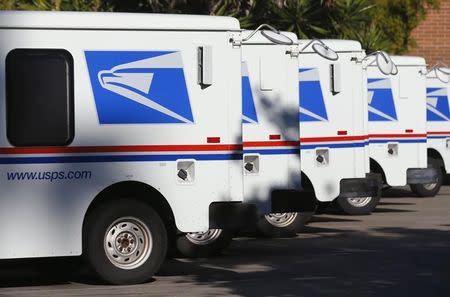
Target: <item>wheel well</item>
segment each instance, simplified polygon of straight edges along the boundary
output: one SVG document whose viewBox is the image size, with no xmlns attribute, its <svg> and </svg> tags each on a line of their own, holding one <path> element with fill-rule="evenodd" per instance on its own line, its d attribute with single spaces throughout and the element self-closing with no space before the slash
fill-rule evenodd
<svg viewBox="0 0 450 297">
<path fill-rule="evenodd" d="M 97 207 L 101 207 L 102 204 L 111 203 L 116 199 L 121 198 L 126 198 L 138 200 L 146 203 L 152 207 L 160 216 L 166 227 L 167 232 L 175 232 L 175 217 L 169 204 L 162 194 L 157 190 L 149 185 L 138 181 L 124 181 L 111 185 L 100 192 L 91 203 L 86 212 L 83 224 L 83 232 L 86 221 L 86 218 L 90 212 L 94 211 Z"/>
<path fill-rule="evenodd" d="M 302 171 L 301 174 L 301 183 L 302 187 L 305 191 L 309 191 L 314 192 L 314 187 L 311 181 L 307 175 Z"/>
<path fill-rule="evenodd" d="M 383 182 L 384 183 L 386 183 L 386 177 L 384 171 L 381 166 L 378 162 L 371 158 L 370 159 L 370 170 L 371 172 L 381 174 Z"/>
<path fill-rule="evenodd" d="M 446 175 L 446 170 L 444 162 L 441 154 L 436 150 L 432 148 L 428 148 L 427 151 L 427 157 L 435 160 L 440 163 L 439 164 L 441 168 L 443 174 Z"/>
<path fill-rule="evenodd" d="M 437 160 L 440 164 L 441 167 L 444 171 L 444 164 L 443 159 L 441 155 L 437 150 L 430 148 L 427 149 L 427 154 L 428 158 L 431 158 Z"/>
</svg>

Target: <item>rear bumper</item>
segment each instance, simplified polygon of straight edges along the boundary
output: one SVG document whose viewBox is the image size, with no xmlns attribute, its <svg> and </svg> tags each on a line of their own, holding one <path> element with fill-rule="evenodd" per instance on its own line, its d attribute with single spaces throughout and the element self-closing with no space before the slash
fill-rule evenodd
<svg viewBox="0 0 450 297">
<path fill-rule="evenodd" d="M 435 168 L 411 168 L 407 169 L 407 184 L 425 184 L 436 183 L 438 180 L 438 173 Z"/>
<path fill-rule="evenodd" d="M 226 229 L 237 230 L 248 226 L 252 226 L 256 224 L 258 216 L 257 215 L 257 209 L 254 204 L 237 202 L 215 202 L 210 204 L 209 209 L 209 227 L 212 229 Z"/>
<path fill-rule="evenodd" d="M 315 196 L 313 192 L 302 191 L 288 190 L 277 190 L 272 192 L 272 213 L 297 212 L 313 212 L 317 209 L 317 204 Z"/>
<path fill-rule="evenodd" d="M 244 228 L 250 228 L 255 227 L 261 214 L 258 211 L 257 205 L 253 203 L 231 202 L 215 202 L 210 204 L 209 209 L 209 229 L 225 229 L 238 230 Z M 317 204 L 314 193 L 306 192 L 302 192 L 291 190 L 275 190 L 272 194 L 272 201 L 271 213 L 296 212 L 313 212 L 317 209 Z"/>
<path fill-rule="evenodd" d="M 365 178 L 359 178 L 345 179 L 341 180 L 340 185 L 340 193 L 339 197 L 353 198 L 354 197 L 373 197 L 377 196 L 381 194 L 382 183 L 382 179 L 380 174 L 368 173 Z"/>
</svg>

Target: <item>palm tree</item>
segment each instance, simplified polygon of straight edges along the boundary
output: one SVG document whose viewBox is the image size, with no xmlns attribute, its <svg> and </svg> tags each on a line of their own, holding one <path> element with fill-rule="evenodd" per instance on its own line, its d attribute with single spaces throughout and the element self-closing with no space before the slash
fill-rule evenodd
<svg viewBox="0 0 450 297">
<path fill-rule="evenodd" d="M 278 1 L 272 5 L 271 23 L 275 25 L 280 29 L 293 32 L 300 38 L 322 37 L 328 35 L 327 20 L 323 15 L 324 5 L 321 1 L 299 0 L 287 0 L 282 2 Z"/>
</svg>

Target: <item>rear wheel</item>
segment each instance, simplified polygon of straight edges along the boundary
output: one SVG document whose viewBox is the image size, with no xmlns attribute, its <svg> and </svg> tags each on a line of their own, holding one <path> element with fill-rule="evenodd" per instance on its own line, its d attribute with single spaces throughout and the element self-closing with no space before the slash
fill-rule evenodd
<svg viewBox="0 0 450 297">
<path fill-rule="evenodd" d="M 304 213 L 296 212 L 287 212 L 285 213 L 274 213 L 263 216 L 259 219 L 257 226 L 260 233 L 267 237 L 292 237 L 296 235 L 301 229 L 311 218 L 314 213 L 308 212 Z"/>
<path fill-rule="evenodd" d="M 354 197 L 350 198 L 346 197 L 340 197 L 336 199 L 336 203 L 339 209 L 344 213 L 348 215 L 366 215 L 370 214 L 374 211 L 380 200 L 380 196 L 376 196 L 372 197 Z"/>
<path fill-rule="evenodd" d="M 433 197 L 437 195 L 438 194 L 443 183 L 444 176 L 440 165 L 438 161 L 431 158 L 428 167 L 435 168 L 437 172 L 438 179 L 436 183 L 426 184 L 411 184 L 410 187 L 413 193 L 420 197 Z"/>
<path fill-rule="evenodd" d="M 84 257 L 95 273 L 103 280 L 112 284 L 124 285 L 142 283 L 150 280 L 164 261 L 167 250 L 167 234 L 165 226 L 158 214 L 147 204 L 137 200 L 121 199 L 108 204 L 104 204 L 91 211 L 86 218 L 86 223 L 84 227 Z"/>
<path fill-rule="evenodd" d="M 176 241 L 176 247 L 178 252 L 181 256 L 194 258 L 197 257 L 207 257 L 214 256 L 219 254 L 230 245 L 230 244 L 234 235 L 229 231 L 221 229 L 210 229 L 205 232 L 185 233 L 179 235 Z"/>
</svg>

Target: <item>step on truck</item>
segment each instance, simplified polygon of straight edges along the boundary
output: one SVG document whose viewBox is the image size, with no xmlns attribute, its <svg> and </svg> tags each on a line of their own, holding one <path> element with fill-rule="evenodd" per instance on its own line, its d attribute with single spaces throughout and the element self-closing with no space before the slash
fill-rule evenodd
<svg viewBox="0 0 450 297">
<path fill-rule="evenodd" d="M 438 190 L 443 180 L 443 175 L 450 173 L 450 108 L 448 95 L 450 88 L 450 68 L 437 64 L 428 71 L 426 85 L 427 107 L 427 153 L 429 166 L 437 169 L 438 179 L 437 183 L 424 184 L 420 190 L 423 196 L 433 196 Z"/>
<path fill-rule="evenodd" d="M 424 58 L 408 56 L 393 56 L 392 60 L 396 66 L 396 75 L 385 75 L 375 66 L 369 65 L 367 69 L 368 75 L 368 94 L 369 140 L 371 171 L 382 174 L 384 184 L 388 186 L 401 186 L 410 185 L 412 191 L 420 196 L 435 195 L 439 190 L 442 178 L 433 167 L 427 168 L 427 138 L 426 115 L 426 64 Z M 432 193 L 427 190 L 427 184 L 436 184 Z"/>
<path fill-rule="evenodd" d="M 133 284 L 149 280 L 164 261 L 169 242 L 173 240 L 176 232 L 199 232 L 214 228 L 231 228 L 250 216 L 253 207 L 243 203 L 242 158 L 241 49 L 230 40 L 239 37 L 241 31 L 238 20 L 228 17 L 111 13 L 41 12 L 0 12 L 0 163 L 1 193 L 0 224 L 4 226 L 1 233 L 8 242 L 0 246 L 0 259 L 73 256 L 81 255 L 101 279 L 114 284 Z"/>
<path fill-rule="evenodd" d="M 323 40 L 328 50 L 322 50 L 317 53 L 313 50 L 317 43 L 309 40 L 300 40 L 301 53 L 299 59 L 299 67 L 298 74 L 300 95 L 299 108 L 299 122 L 301 134 L 300 148 L 301 154 L 302 181 L 304 192 L 314 196 L 321 205 L 327 205 L 334 201 L 341 210 L 348 214 L 370 214 L 379 202 L 380 180 L 378 175 L 369 174 L 369 160 L 367 146 L 367 104 L 365 94 L 365 88 L 363 62 L 366 56 L 359 42 L 355 41 L 335 40 Z M 330 49 L 334 50 L 336 54 L 329 54 Z"/>
</svg>

